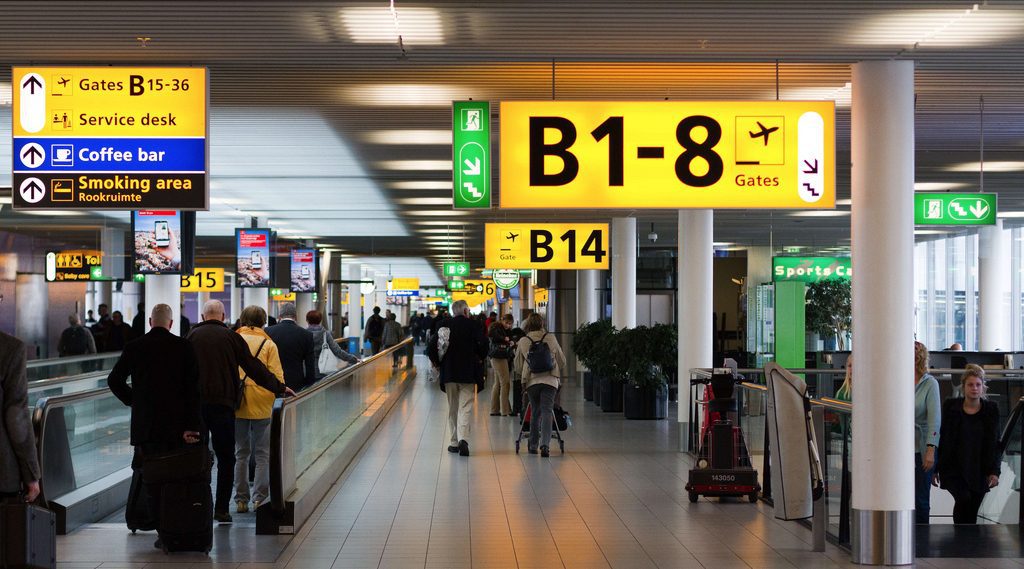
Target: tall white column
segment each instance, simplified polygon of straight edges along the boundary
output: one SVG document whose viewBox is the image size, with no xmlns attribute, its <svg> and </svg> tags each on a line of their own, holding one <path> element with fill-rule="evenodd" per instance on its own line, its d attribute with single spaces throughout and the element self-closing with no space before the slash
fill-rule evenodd
<svg viewBox="0 0 1024 569">
<path fill-rule="evenodd" d="M 636 218 L 613 218 L 611 228 L 612 236 L 611 259 L 612 281 L 612 323 L 617 329 L 626 328 L 632 328 L 636 326 L 636 269 L 637 247 Z"/>
<path fill-rule="evenodd" d="M 598 303 L 600 283 L 600 270 L 577 270 L 577 328 L 586 323 L 599 321 L 600 315 Z"/>
<path fill-rule="evenodd" d="M 302 326 L 305 326 L 305 317 L 307 313 L 315 308 L 313 301 L 313 293 L 296 293 L 296 309 L 297 317 L 296 321 Z"/>
<path fill-rule="evenodd" d="M 181 306 L 180 275 L 147 275 L 145 279 L 145 312 L 144 316 L 146 332 L 151 329 L 149 318 L 155 306 L 159 304 L 165 304 L 171 307 L 173 316 L 173 323 L 170 331 L 175 335 L 179 335 L 180 331 Z"/>
<path fill-rule="evenodd" d="M 914 386 L 910 376 L 914 361 L 913 342 L 914 148 L 914 61 L 871 61 L 853 65 L 851 124 L 852 266 L 857 268 L 852 284 L 853 342 L 857 349 L 858 372 L 853 383 L 852 440 L 852 509 L 852 555 L 854 563 L 903 565 L 913 563 L 914 501 Z"/>
<path fill-rule="evenodd" d="M 240 318 L 240 314 L 243 308 L 242 303 L 242 297 L 241 290 L 237 285 L 236 277 L 232 275 L 226 275 L 225 280 L 225 284 L 230 287 L 230 320 L 232 323 Z M 203 309 L 200 306 L 200 311 Z"/>
<path fill-rule="evenodd" d="M 690 413 L 691 408 L 689 378 L 689 369 L 713 367 L 713 257 L 713 210 L 680 210 L 678 221 L 678 389 L 678 419 L 680 451 L 690 451 L 688 436 L 692 419 Z"/>
<path fill-rule="evenodd" d="M 524 278 L 521 282 L 524 306 L 525 309 L 534 311 L 536 310 L 536 306 L 534 290 L 534 280 L 531 278 Z M 518 314 L 516 318 L 520 318 Z"/>
<path fill-rule="evenodd" d="M 349 289 L 349 302 L 348 306 L 349 318 L 349 322 L 348 337 L 362 338 L 362 313 L 360 284 L 358 281 L 362 280 L 362 265 L 357 263 L 349 266 L 349 280 L 354 281 L 348 285 Z"/>
<path fill-rule="evenodd" d="M 1008 289 L 1010 278 L 1007 248 L 1001 218 L 994 226 L 981 227 L 979 234 L 978 306 L 979 324 L 978 346 L 981 351 L 1005 350 L 1009 348 L 1009 331 L 1006 324 L 1004 298 Z M 939 349 L 945 346 L 940 346 L 933 349 Z"/>
<path fill-rule="evenodd" d="M 270 311 L 269 288 L 242 288 L 242 308 L 253 306 L 257 306 L 262 307 L 270 316 Z"/>
<path fill-rule="evenodd" d="M 112 303 L 112 281 L 95 281 L 95 304 L 97 308 L 97 312 L 95 314 L 96 319 L 99 320 L 99 316 L 98 308 L 100 304 L 106 304 L 112 314 L 113 310 Z M 178 306 L 173 306 L 173 307 L 177 313 Z"/>
</svg>

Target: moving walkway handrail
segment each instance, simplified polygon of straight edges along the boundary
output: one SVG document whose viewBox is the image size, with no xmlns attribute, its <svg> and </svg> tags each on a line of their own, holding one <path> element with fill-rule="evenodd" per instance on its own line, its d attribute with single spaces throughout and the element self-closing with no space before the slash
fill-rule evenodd
<svg viewBox="0 0 1024 569">
<path fill-rule="evenodd" d="M 284 486 L 285 478 L 284 465 L 285 457 L 283 429 L 288 410 L 319 393 L 354 375 L 359 371 L 380 359 L 392 356 L 395 351 L 406 348 L 412 344 L 412 338 L 407 338 L 398 344 L 382 350 L 376 354 L 361 360 L 357 363 L 328 375 L 311 387 L 298 392 L 295 396 L 276 400 L 273 406 L 270 429 L 270 502 L 272 510 L 277 514 L 283 513 L 286 507 L 285 502 L 286 494 Z M 297 473 L 294 478 L 299 478 Z"/>
<path fill-rule="evenodd" d="M 110 370 L 85 372 L 77 375 L 63 376 L 52 378 L 32 381 L 28 383 L 28 387 L 29 391 L 49 388 L 58 385 L 108 376 L 110 374 Z"/>
<path fill-rule="evenodd" d="M 27 369 L 56 365 L 71 364 L 103 359 L 120 357 L 120 352 L 111 352 L 101 352 L 97 353 L 72 356 L 65 356 L 52 358 L 29 360 L 26 365 Z"/>
</svg>

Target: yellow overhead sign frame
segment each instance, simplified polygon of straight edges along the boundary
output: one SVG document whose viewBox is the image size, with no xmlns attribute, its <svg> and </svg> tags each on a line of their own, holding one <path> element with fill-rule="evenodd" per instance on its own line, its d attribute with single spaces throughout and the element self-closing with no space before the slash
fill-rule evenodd
<svg viewBox="0 0 1024 569">
<path fill-rule="evenodd" d="M 180 288 L 181 292 L 224 292 L 225 272 L 223 268 L 196 268 L 192 274 L 182 274 L 180 277 Z"/>
<path fill-rule="evenodd" d="M 520 101 L 500 103 L 501 208 L 747 208 L 812 209 L 835 208 L 835 122 L 834 101 L 668 102 L 608 102 Z"/>
<path fill-rule="evenodd" d="M 487 267 L 496 269 L 609 269 L 609 246 L 610 238 L 609 225 L 605 223 L 577 223 L 565 224 L 525 223 L 486 223 L 485 228 L 485 262 Z"/>
</svg>

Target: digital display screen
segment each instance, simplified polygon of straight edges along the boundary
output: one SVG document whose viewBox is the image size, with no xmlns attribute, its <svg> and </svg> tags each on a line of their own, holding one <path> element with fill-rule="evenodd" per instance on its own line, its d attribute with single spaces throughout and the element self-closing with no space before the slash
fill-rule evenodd
<svg viewBox="0 0 1024 569">
<path fill-rule="evenodd" d="M 239 287 L 250 287 L 254 288 L 271 286 L 271 280 L 270 229 L 236 229 L 236 279 Z"/>
<path fill-rule="evenodd" d="M 317 276 L 316 257 L 316 249 L 292 249 L 290 253 L 290 291 L 307 293 L 316 291 Z"/>
<path fill-rule="evenodd" d="M 140 210 L 133 212 L 132 219 L 134 247 L 133 268 L 135 274 L 182 274 L 182 251 L 188 248 L 183 245 L 182 217 L 180 212 L 169 210 Z"/>
</svg>

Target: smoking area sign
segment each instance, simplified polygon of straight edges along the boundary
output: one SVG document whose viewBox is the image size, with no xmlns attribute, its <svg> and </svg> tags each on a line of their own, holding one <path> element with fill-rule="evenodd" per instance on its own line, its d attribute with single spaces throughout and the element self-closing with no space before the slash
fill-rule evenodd
<svg viewBox="0 0 1024 569">
<path fill-rule="evenodd" d="M 49 67 L 16 67 L 12 69 L 13 113 L 13 208 L 18 209 L 76 209 L 135 210 L 144 209 L 203 210 L 208 209 L 207 68 Z"/>
<path fill-rule="evenodd" d="M 555 224 L 537 223 L 486 223 L 485 228 L 485 266 L 496 269 L 607 269 L 609 265 L 609 224 L 589 223 Z"/>
<path fill-rule="evenodd" d="M 519 101 L 500 103 L 500 208 L 731 208 L 816 209 L 835 208 L 835 114 L 833 102 L 611 102 Z"/>
</svg>

